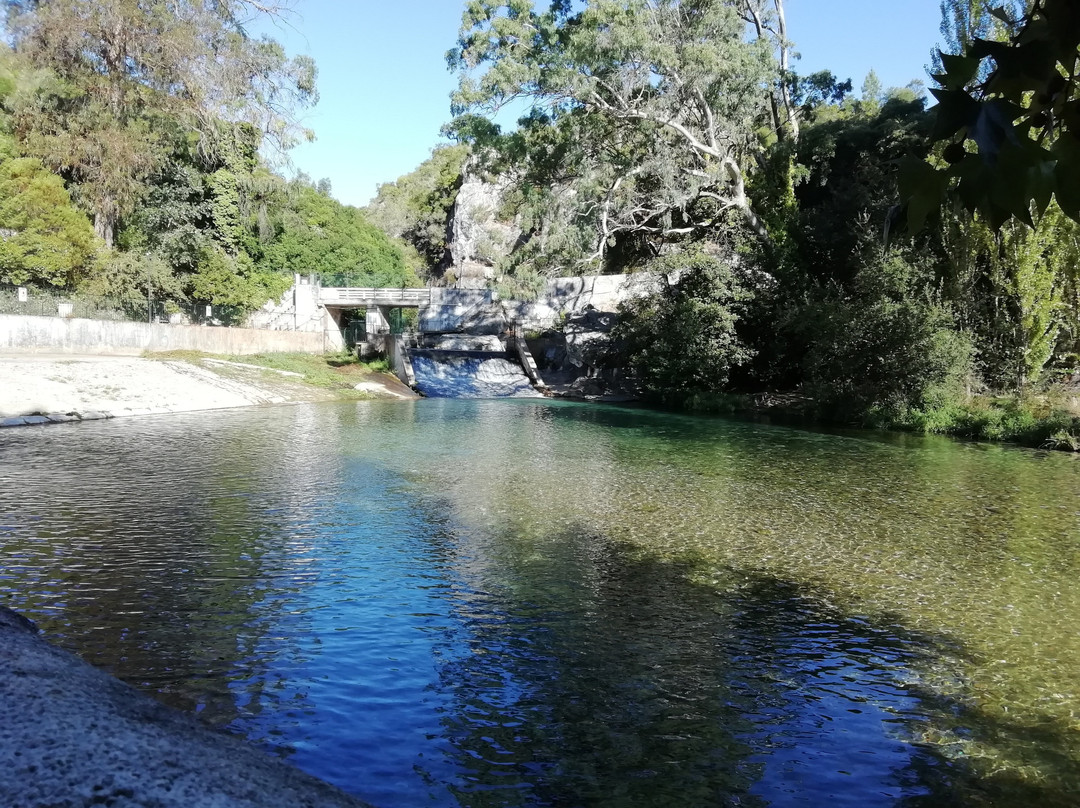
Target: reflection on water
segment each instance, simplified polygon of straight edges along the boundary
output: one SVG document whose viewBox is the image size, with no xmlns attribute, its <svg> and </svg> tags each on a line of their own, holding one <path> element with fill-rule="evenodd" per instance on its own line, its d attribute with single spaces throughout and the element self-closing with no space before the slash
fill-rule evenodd
<svg viewBox="0 0 1080 808">
<path fill-rule="evenodd" d="M 925 439 L 826 434 L 633 410 L 531 401 L 428 401 L 403 404 L 368 402 L 121 420 L 0 433 L 0 588 L 6 599 L 87 659 L 215 725 L 226 726 L 378 805 L 493 806 L 823 805 L 1071 805 L 1080 786 L 1080 626 L 1078 468 L 1070 457 Z"/>
</svg>

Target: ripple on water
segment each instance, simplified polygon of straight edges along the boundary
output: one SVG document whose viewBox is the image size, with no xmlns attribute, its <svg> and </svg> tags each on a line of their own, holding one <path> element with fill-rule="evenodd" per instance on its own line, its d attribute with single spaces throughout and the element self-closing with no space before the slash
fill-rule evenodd
<svg viewBox="0 0 1080 808">
<path fill-rule="evenodd" d="M 801 805 L 1070 804 L 1078 783 L 1080 556 L 1077 467 L 1069 458 L 938 440 L 819 433 L 639 411 L 542 401 L 433 401 L 306 406 L 111 421 L 5 433 L 0 442 L 1 587 L 7 604 L 22 609 L 83 656 L 209 722 L 231 728 L 379 805 Z"/>
</svg>

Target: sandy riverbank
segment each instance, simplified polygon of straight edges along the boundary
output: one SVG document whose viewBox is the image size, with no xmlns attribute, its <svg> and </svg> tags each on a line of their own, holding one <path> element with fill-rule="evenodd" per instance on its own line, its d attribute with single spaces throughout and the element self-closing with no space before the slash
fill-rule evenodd
<svg viewBox="0 0 1080 808">
<path fill-rule="evenodd" d="M 347 393 L 354 397 L 408 398 L 415 397 L 409 389 L 391 377 L 357 368 L 355 372 L 343 377 L 342 389 L 329 389 L 305 383 L 300 374 L 288 374 L 245 363 L 227 362 L 212 358 L 172 359 L 84 356 L 0 355 L 0 424 L 43 423 L 48 416 L 74 418 L 74 414 L 103 417 L 191 411 L 295 402 L 337 400 Z"/>
</svg>

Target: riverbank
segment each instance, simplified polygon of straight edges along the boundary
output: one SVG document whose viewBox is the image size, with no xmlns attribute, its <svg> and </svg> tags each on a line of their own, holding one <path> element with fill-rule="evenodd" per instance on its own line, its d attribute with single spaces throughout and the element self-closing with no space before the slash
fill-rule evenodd
<svg viewBox="0 0 1080 808">
<path fill-rule="evenodd" d="M 668 406 L 691 413 L 764 417 L 791 424 L 855 427 L 921 434 L 935 434 L 970 440 L 1010 443 L 1032 448 L 1078 452 L 1080 448 L 1080 416 L 1076 391 L 1072 393 L 1021 397 L 999 397 L 979 396 L 962 403 L 952 403 L 938 408 L 894 410 L 876 409 L 855 420 L 838 418 L 822 409 L 813 399 L 794 393 L 730 394 L 697 394 L 675 401 L 664 402 Z"/>
<path fill-rule="evenodd" d="M 56 356 L 0 354 L 0 426 L 33 425 L 100 418 L 206 410 L 311 401 L 371 398 L 415 398 L 414 393 L 388 374 L 343 358 L 274 354 L 235 358 L 187 352 L 133 357 L 89 356 Z"/>
<path fill-rule="evenodd" d="M 0 745 L 10 753 L 9 765 L 0 770 L 0 802 L 8 807 L 117 805 L 168 808 L 219 805 L 256 807 L 371 808 L 364 802 L 253 747 L 238 738 L 210 730 L 188 716 L 167 707 L 43 639 L 30 621 L 0 606 L 0 696 L 7 707 L 0 731 Z"/>
</svg>

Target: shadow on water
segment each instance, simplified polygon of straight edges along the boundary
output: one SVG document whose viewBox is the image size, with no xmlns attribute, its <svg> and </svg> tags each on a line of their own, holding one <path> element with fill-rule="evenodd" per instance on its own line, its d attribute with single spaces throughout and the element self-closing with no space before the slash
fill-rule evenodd
<svg viewBox="0 0 1080 808">
<path fill-rule="evenodd" d="M 0 446 L 1 593 L 84 657 L 171 702 L 288 756 L 302 767 L 378 804 L 457 806 L 903 806 L 1070 806 L 1080 791 L 1080 745 L 1075 728 L 1076 525 L 1075 480 L 1056 459 L 918 439 L 898 448 L 860 435 L 835 436 L 623 409 L 546 402 L 430 400 L 402 405 L 350 404 L 79 425 L 16 433 Z"/>
<path fill-rule="evenodd" d="M 846 614 L 821 593 L 790 582 L 718 568 L 696 558 L 659 558 L 597 536 L 573 532 L 549 539 L 540 553 L 513 549 L 514 536 L 501 537 L 494 575 L 466 563 L 469 594 L 454 605 L 470 639 L 453 638 L 442 650 L 438 689 L 453 698 L 441 721 L 462 775 L 452 791 L 462 806 L 736 806 L 802 805 L 938 807 L 953 806 L 1074 806 L 1078 786 L 1074 737 L 1064 724 L 1028 727 L 1023 720 L 987 714 L 972 704 L 960 673 L 966 652 L 953 638 L 905 629 L 896 617 Z M 998 760 L 967 758 L 968 740 L 998 751 Z M 1039 759 L 1038 775 L 1016 765 L 1035 751 Z"/>
</svg>

